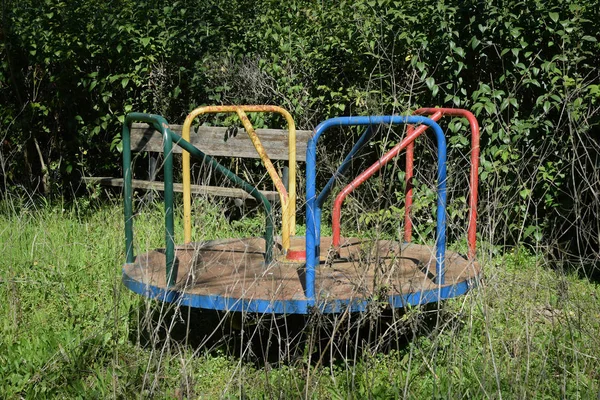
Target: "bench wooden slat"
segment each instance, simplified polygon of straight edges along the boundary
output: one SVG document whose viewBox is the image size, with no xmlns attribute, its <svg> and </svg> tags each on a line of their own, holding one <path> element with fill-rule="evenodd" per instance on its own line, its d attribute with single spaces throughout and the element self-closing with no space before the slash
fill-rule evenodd
<svg viewBox="0 0 600 400">
<path fill-rule="evenodd" d="M 249 137 L 243 128 L 233 132 L 230 128 L 201 126 L 191 133 L 191 143 L 205 153 L 212 156 L 258 158 L 258 155 Z M 270 159 L 275 160 L 288 160 L 288 130 L 272 129 L 257 129 L 256 132 Z M 146 124 L 134 123 L 131 130 L 131 147 L 132 151 L 163 152 L 162 138 L 159 132 L 151 128 Z M 302 130 L 296 130 L 296 154 L 297 161 L 306 161 L 306 146 L 312 135 L 312 131 Z M 181 134 L 182 125 L 170 125 L 170 129 L 176 133 Z M 179 146 L 174 146 L 174 152 L 179 154 L 182 150 Z"/>
<path fill-rule="evenodd" d="M 237 188 L 220 187 L 197 185 L 191 185 L 191 192 L 194 194 L 218 196 L 219 197 L 227 197 L 243 199 L 253 199 L 255 198 L 242 190 Z M 83 177 L 82 180 L 88 184 L 100 184 L 106 186 L 123 187 L 123 178 L 103 177 Z M 164 190 L 164 183 L 157 181 L 149 181 L 132 179 L 132 187 L 139 189 L 162 191 Z M 279 194 L 275 191 L 261 191 L 260 192 L 267 197 L 270 202 L 279 202 Z M 174 192 L 183 192 L 183 185 L 180 183 L 174 183 Z"/>
<path fill-rule="evenodd" d="M 201 126 L 191 132 L 191 143 L 210 156 L 236 157 L 260 159 L 252 143 L 245 130 L 241 128 L 234 130 L 229 128 Z M 134 123 L 131 129 L 131 150 L 135 152 L 141 152 L 162 153 L 163 149 L 162 137 L 159 132 L 151 128 L 148 124 Z M 288 160 L 288 130 L 274 129 L 256 129 L 257 134 L 270 159 L 275 160 Z M 243 190 L 236 188 L 196 185 L 192 185 L 191 190 L 193 194 L 201 194 L 242 199 L 255 199 Z M 296 130 L 296 143 L 297 161 L 306 161 L 306 146 L 312 135 L 312 131 L 302 130 Z M 153 168 L 151 166 L 150 181 L 132 179 L 132 187 L 139 189 L 164 191 L 164 183 L 155 181 Z M 104 186 L 123 187 L 123 178 L 101 177 L 84 177 L 83 181 L 89 184 L 100 184 Z M 276 191 L 260 191 L 269 201 L 278 202 L 280 197 Z M 181 136 L 182 125 L 169 125 L 170 129 Z M 183 192 L 183 184 L 174 182 L 174 191 Z M 174 153 L 181 153 L 182 149 L 178 146 L 174 146 Z M 156 160 L 156 155 L 151 155 L 151 159 Z"/>
</svg>

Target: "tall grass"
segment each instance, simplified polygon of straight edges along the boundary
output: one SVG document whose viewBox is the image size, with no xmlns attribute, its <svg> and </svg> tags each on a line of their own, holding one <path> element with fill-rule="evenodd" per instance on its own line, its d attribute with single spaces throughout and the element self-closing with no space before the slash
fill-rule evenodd
<svg viewBox="0 0 600 400">
<path fill-rule="evenodd" d="M 503 255 L 489 245 L 479 253 L 486 276 L 480 287 L 465 297 L 445 302 L 441 307 L 413 308 L 394 314 L 329 317 L 315 315 L 295 321 L 177 309 L 144 300 L 126 290 L 121 283 L 120 266 L 124 258 L 122 209 L 120 204 L 92 204 L 85 198 L 73 204 L 41 204 L 14 199 L 3 202 L 0 217 L 0 290 L 3 296 L 0 305 L 0 398 L 126 398 L 133 397 L 182 398 L 301 398 L 592 398 L 600 393 L 600 291 L 597 284 L 578 276 L 549 268 L 538 251 L 518 248 Z M 260 233 L 260 214 L 231 226 L 219 208 L 204 206 L 204 215 L 196 226 L 212 224 L 212 229 L 198 229 L 197 235 L 220 237 Z M 164 239 L 162 207 L 152 204 L 140 210 L 135 222 L 138 250 L 160 246 Z M 275 357 L 260 357 L 267 352 L 255 343 L 267 343 L 275 349 Z M 296 347 L 284 356 L 279 340 L 287 340 Z M 298 336 L 279 335 L 286 330 Z"/>
</svg>

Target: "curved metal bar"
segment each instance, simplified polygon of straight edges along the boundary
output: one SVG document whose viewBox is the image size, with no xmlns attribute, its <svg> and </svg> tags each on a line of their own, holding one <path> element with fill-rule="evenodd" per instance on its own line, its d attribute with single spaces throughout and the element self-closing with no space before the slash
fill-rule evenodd
<svg viewBox="0 0 600 400">
<path fill-rule="evenodd" d="M 171 132 L 168 128 L 168 123 L 163 117 L 158 115 L 134 112 L 127 114 L 124 121 L 122 134 L 123 148 L 124 190 L 124 205 L 126 248 L 126 263 L 134 263 L 133 244 L 133 209 L 130 134 L 130 130 L 132 122 L 144 122 L 150 124 L 163 135 L 164 166 L 165 228 L 166 281 L 168 287 L 174 285 L 177 277 L 177 267 L 174 262 L 175 251 L 174 236 L 173 201 L 173 168 Z"/>
<path fill-rule="evenodd" d="M 124 179 L 124 206 L 126 249 L 126 263 L 134 263 L 133 244 L 133 214 L 130 129 L 133 122 L 144 122 L 150 124 L 163 135 L 164 169 L 165 232 L 166 280 L 168 288 L 176 284 L 177 272 L 177 266 L 174 261 L 175 255 L 173 204 L 173 155 L 172 148 L 174 140 L 182 148 L 203 161 L 208 163 L 232 182 L 253 196 L 263 204 L 267 217 L 265 233 L 265 263 L 269 263 L 272 259 L 274 226 L 272 218 L 271 205 L 267 198 L 253 186 L 243 180 L 221 165 L 211 157 L 205 154 L 173 132 L 168 127 L 168 123 L 162 116 L 142 113 L 129 113 L 125 119 L 123 127 L 123 157 Z"/>
<path fill-rule="evenodd" d="M 290 236 L 295 234 L 296 173 L 296 143 L 295 124 L 289 112 L 280 107 L 264 105 L 244 105 L 242 106 L 211 106 L 196 108 L 187 116 L 182 129 L 182 136 L 186 141 L 190 140 L 191 125 L 194 119 L 200 115 L 210 113 L 230 112 L 238 115 L 255 148 L 260 156 L 279 194 L 282 207 L 282 246 L 286 251 L 290 247 Z M 288 137 L 289 167 L 288 191 L 276 171 L 245 113 L 246 112 L 268 112 L 281 114 L 285 118 L 288 125 Z M 191 241 L 191 184 L 189 155 L 184 150 L 183 155 L 184 240 L 187 243 Z"/>
<path fill-rule="evenodd" d="M 314 311 L 305 299 L 292 300 L 262 299 L 253 298 L 251 299 L 230 297 L 226 295 L 205 295 L 169 290 L 141 282 L 130 276 L 124 270 L 122 280 L 124 285 L 132 291 L 148 298 L 161 300 L 185 306 L 216 310 L 260 313 L 265 314 L 308 314 Z M 472 280 L 459 281 L 443 287 L 409 293 L 388 296 L 389 303 L 392 308 L 402 308 L 411 305 L 416 306 L 441 301 L 460 296 L 477 286 L 479 281 L 478 276 Z M 333 300 L 323 299 L 317 304 L 312 305 L 322 313 L 365 312 L 369 309 L 369 301 L 365 299 L 339 299 Z"/>
<path fill-rule="evenodd" d="M 337 203 L 339 198 L 339 206 L 334 204 L 332 225 L 333 233 L 333 247 L 339 247 L 340 235 L 340 222 L 341 204 L 347 195 L 351 193 L 352 191 L 399 154 L 402 149 L 414 144 L 414 140 L 427 130 L 429 125 L 424 124 L 415 129 L 411 126 L 408 127 L 406 138 L 397 144 L 374 164 L 362 173 L 353 181 L 342 190 L 336 199 Z M 434 117 L 441 118 L 441 113 L 436 113 Z M 411 162 L 414 158 L 414 154 L 410 154 Z M 431 121 L 435 121 L 432 117 Z M 407 160 L 410 158 L 407 155 Z"/>
<path fill-rule="evenodd" d="M 340 245 L 341 206 L 347 196 L 394 158 L 399 152 L 413 142 L 417 136 L 413 130 L 412 136 L 408 136 L 398 145 L 382 157 L 370 167 L 358 176 L 339 193 L 334 202 L 332 217 L 332 228 L 333 232 L 332 245 L 337 249 Z M 426 124 L 434 129 L 438 146 L 438 197 L 445 196 L 446 184 L 446 144 L 442 129 L 434 121 L 430 121 L 432 125 Z M 445 248 L 443 253 L 440 253 L 440 248 L 439 241 L 445 245 L 445 198 L 442 206 L 438 200 L 438 227 L 444 224 L 443 229 L 436 229 L 436 261 L 437 283 L 444 284 L 444 262 L 439 260 L 445 255 Z M 440 221 L 440 213 L 444 214 L 444 221 Z"/>
<path fill-rule="evenodd" d="M 469 260 L 474 260 L 476 255 L 476 225 L 477 209 L 478 187 L 478 174 L 480 147 L 480 131 L 478 122 L 474 115 L 469 111 L 464 109 L 444 108 L 421 108 L 412 113 L 416 115 L 428 115 L 432 120 L 437 121 L 443 116 L 450 116 L 463 117 L 467 119 L 470 125 L 471 131 L 471 157 L 470 184 L 471 190 L 469 196 L 469 221 L 467 237 L 469 250 L 468 255 Z M 412 186 L 414 151 L 414 143 L 407 147 L 406 154 L 406 182 L 405 221 L 405 241 L 410 242 L 412 234 L 412 222 L 410 218 L 410 213 L 412 205 L 413 193 Z"/>
<path fill-rule="evenodd" d="M 419 117 L 384 116 L 363 117 L 340 117 L 327 120 L 318 125 L 315 129 L 312 139 L 307 144 L 307 170 L 306 174 L 307 184 L 307 221 L 306 244 L 306 296 L 310 304 L 314 306 L 315 298 L 315 269 L 319 262 L 320 240 L 321 209 L 317 203 L 316 186 L 316 147 L 319 137 L 326 131 L 332 127 L 338 126 L 357 125 L 395 124 L 423 124 L 433 128 L 438 140 L 438 148 L 445 150 L 438 161 L 438 203 L 436 250 L 436 267 L 439 281 L 443 283 L 443 270 L 445 247 L 445 233 L 446 217 L 445 212 L 446 194 L 445 181 L 446 171 L 445 154 L 446 142 L 440 127 L 433 121 L 427 118 Z"/>
</svg>

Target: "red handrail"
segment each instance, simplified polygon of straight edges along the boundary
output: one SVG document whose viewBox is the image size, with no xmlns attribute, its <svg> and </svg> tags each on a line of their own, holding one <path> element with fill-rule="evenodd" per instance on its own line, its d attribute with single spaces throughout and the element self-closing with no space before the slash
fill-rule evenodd
<svg viewBox="0 0 600 400">
<path fill-rule="evenodd" d="M 404 236 L 405 242 L 410 242 L 412 238 L 412 222 L 410 215 L 409 208 L 412 207 L 413 199 L 413 188 L 412 184 L 414 165 L 414 140 L 406 147 L 406 158 L 405 179 L 406 183 L 405 204 L 405 217 Z M 407 126 L 407 135 L 411 135 L 414 129 L 412 125 Z"/>
<path fill-rule="evenodd" d="M 469 208 L 470 210 L 468 232 L 468 257 L 471 261 L 475 258 L 476 250 L 476 224 L 477 208 L 478 186 L 478 174 L 480 147 L 480 131 L 478 121 L 470 111 L 462 109 L 446 108 L 422 108 L 415 111 L 413 114 L 418 115 L 431 115 L 430 118 L 437 122 L 443 116 L 454 116 L 463 117 L 467 119 L 470 125 L 471 131 L 471 159 L 470 182 L 471 189 L 469 197 Z M 405 241 L 410 242 L 412 234 L 412 223 L 410 217 L 410 213 L 412 205 L 413 193 L 412 181 L 414 164 L 414 143 L 407 147 L 406 154 L 406 187 L 405 210 Z M 410 134 L 410 126 L 407 133 Z"/>
<path fill-rule="evenodd" d="M 414 142 L 428 127 L 423 125 L 416 128 L 409 126 L 407 130 L 407 137 L 395 146 L 375 163 L 359 175 L 339 193 L 335 200 L 332 212 L 333 246 L 338 249 L 340 244 L 341 206 L 346 197 L 366 180 L 378 171 L 406 147 L 406 183 L 405 216 L 405 241 L 410 242 L 412 235 L 412 222 L 410 218 L 410 212 L 412 207 L 413 193 L 412 181 L 414 168 Z M 471 159 L 470 182 L 471 188 L 469 202 L 470 211 L 468 233 L 469 259 L 474 260 L 476 252 L 476 226 L 479 155 L 480 149 L 479 144 L 480 134 L 479 125 L 473 114 L 467 110 L 448 108 L 422 108 L 415 111 L 415 115 L 429 115 L 429 118 L 437 122 L 443 116 L 459 116 L 464 117 L 469 121 L 472 133 L 471 142 Z"/>
</svg>

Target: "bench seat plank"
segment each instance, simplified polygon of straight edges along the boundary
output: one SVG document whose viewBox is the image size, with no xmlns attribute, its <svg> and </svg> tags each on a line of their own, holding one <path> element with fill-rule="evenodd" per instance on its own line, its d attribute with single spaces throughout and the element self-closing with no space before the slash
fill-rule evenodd
<svg viewBox="0 0 600 400">
<path fill-rule="evenodd" d="M 191 191 L 193 194 L 210 195 L 214 196 L 236 198 L 246 200 L 255 198 L 242 190 L 237 188 L 222 187 L 198 185 L 191 185 Z M 123 187 L 123 178 L 103 177 L 83 177 L 82 180 L 88 184 L 100 184 L 104 186 Z M 139 189 L 162 191 L 164 190 L 164 182 L 156 181 L 149 181 L 133 179 L 131 187 Z M 276 191 L 265 191 L 261 190 L 260 192 L 267 197 L 270 202 L 279 202 L 279 196 Z M 183 185 L 180 183 L 174 183 L 174 192 L 183 192 Z"/>
<path fill-rule="evenodd" d="M 244 128 L 234 129 L 222 127 L 213 127 L 201 126 L 191 132 L 191 143 L 206 154 L 214 156 L 253 158 L 258 158 L 258 154 Z M 271 160 L 288 160 L 288 130 L 274 129 L 257 129 L 256 132 L 262 144 Z M 163 152 L 163 146 L 161 134 L 146 124 L 134 123 L 131 130 L 131 147 L 132 151 Z M 296 130 L 296 155 L 297 161 L 306 161 L 306 145 L 312 136 L 312 131 L 302 130 Z M 182 125 L 169 125 L 170 129 L 176 133 L 181 134 Z M 182 149 L 178 146 L 173 146 L 173 153 L 181 153 Z"/>
</svg>

